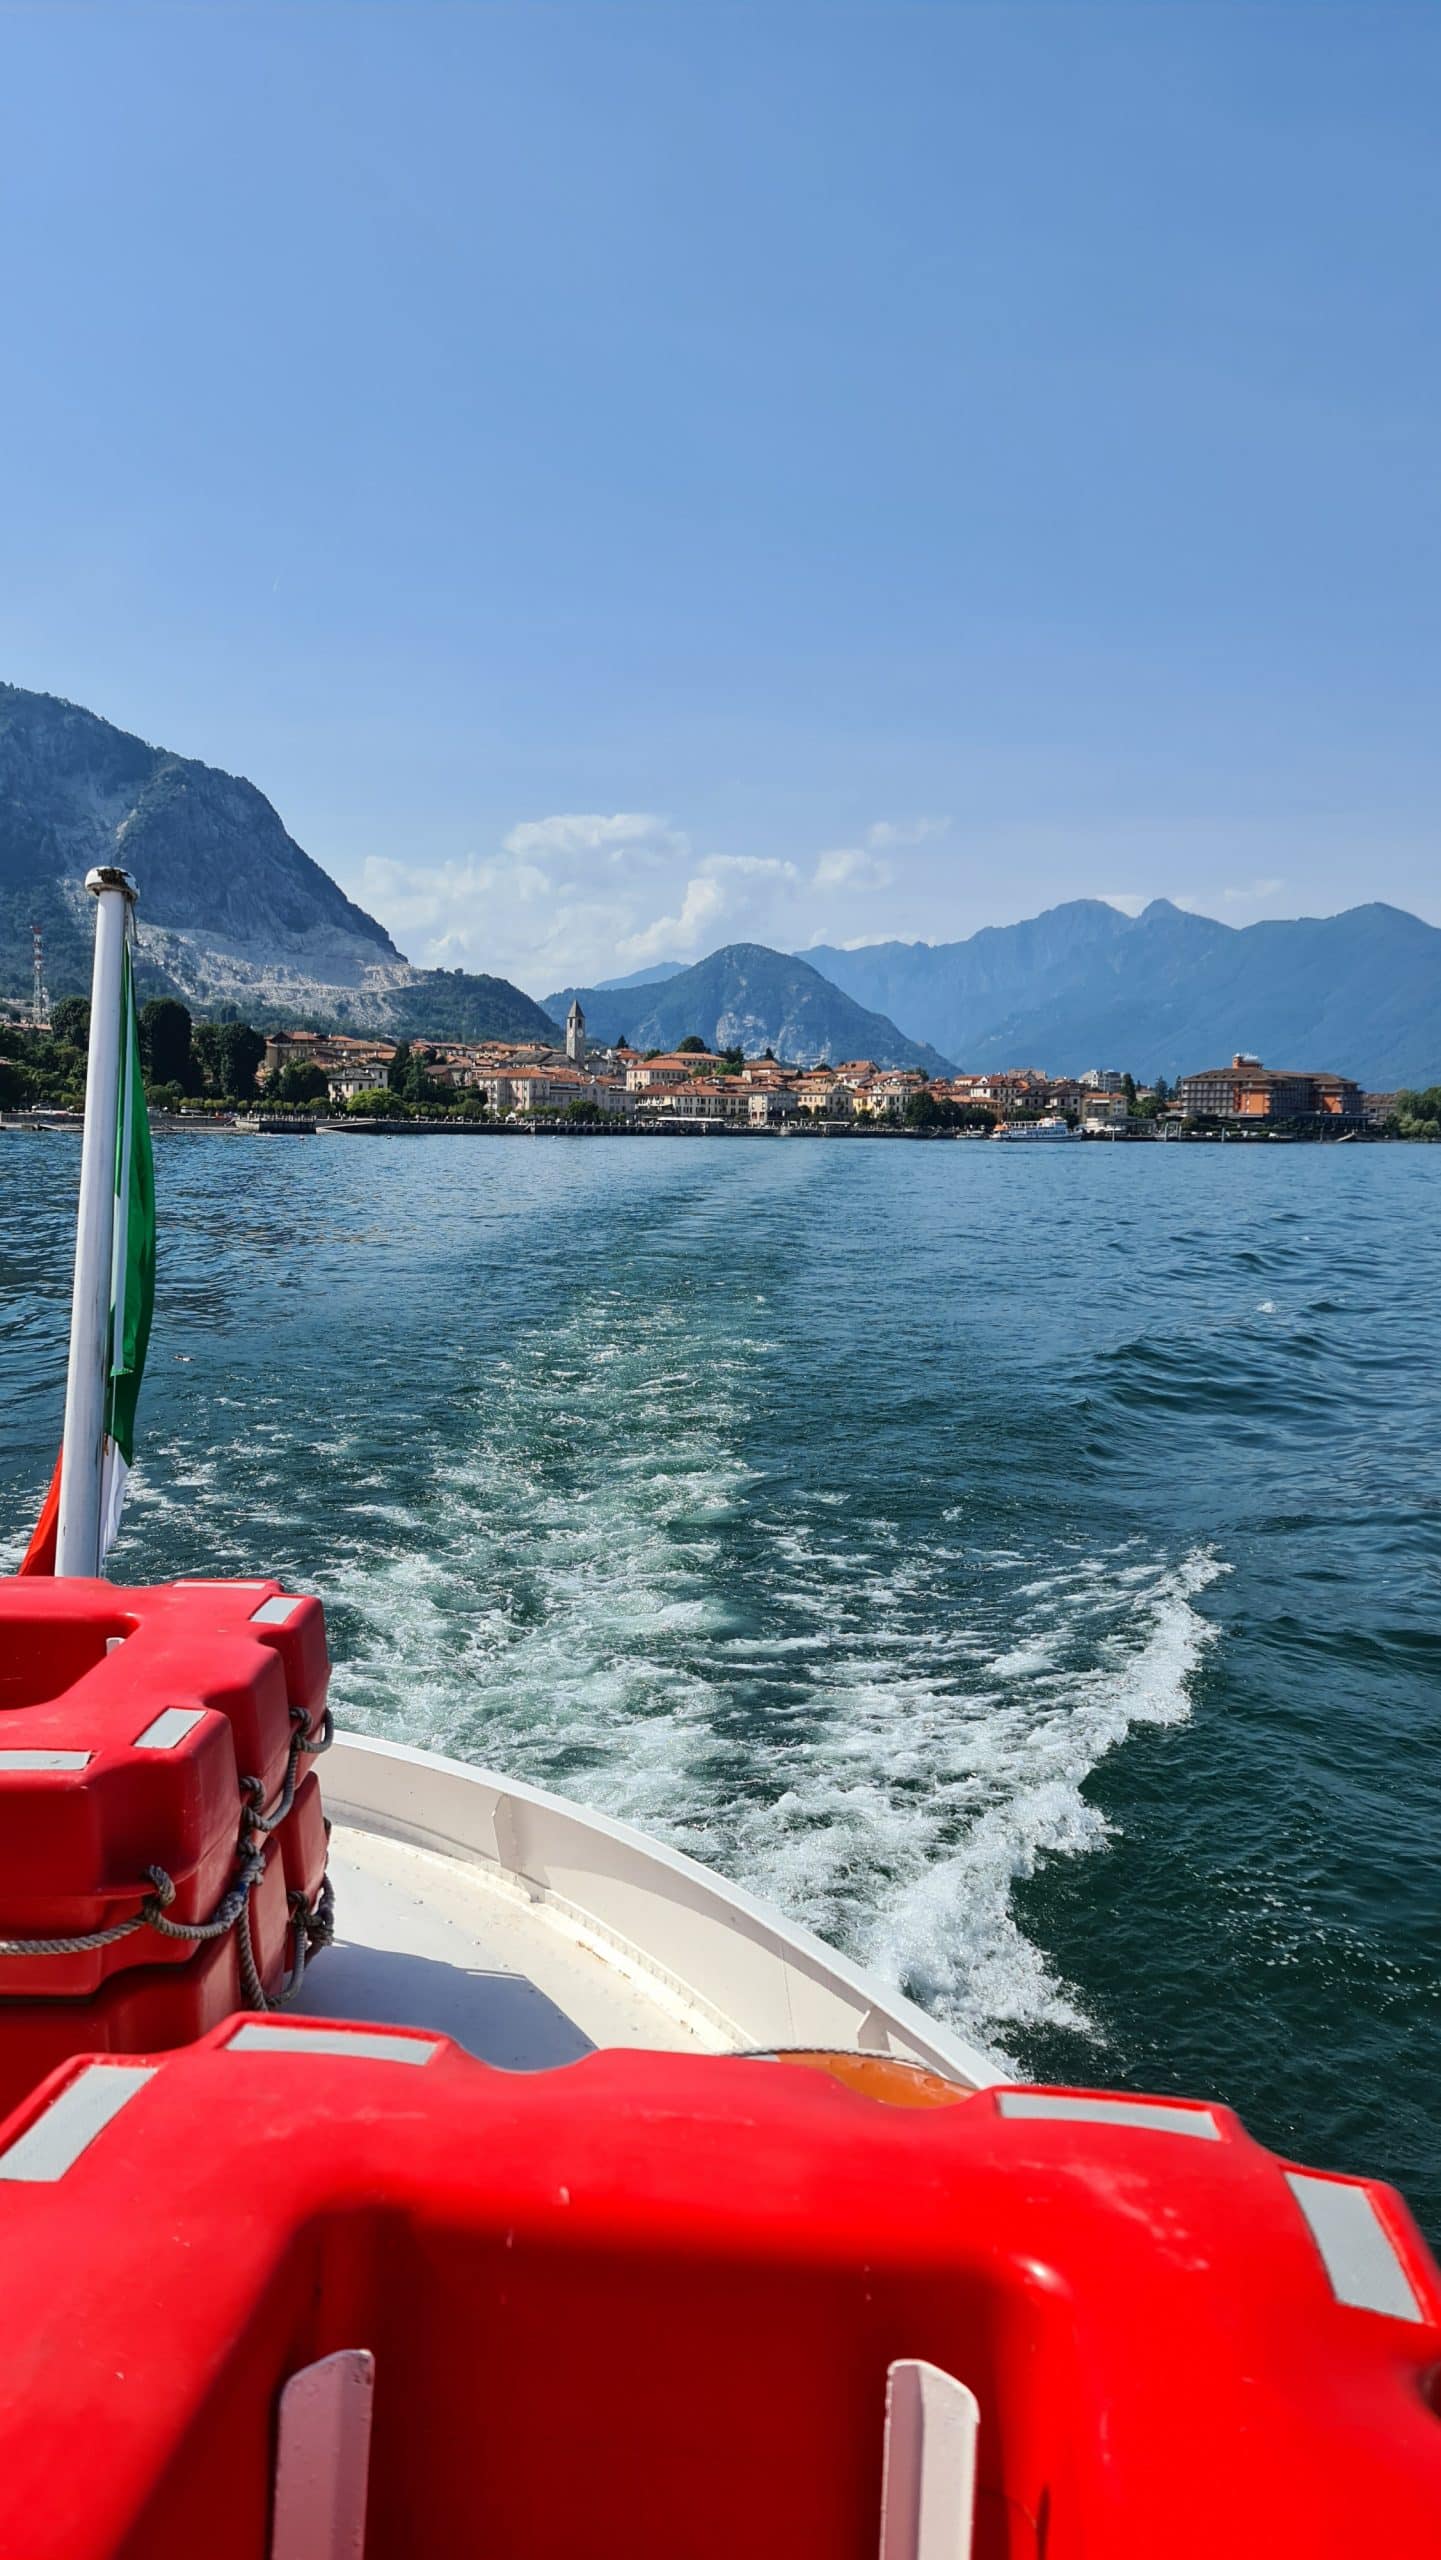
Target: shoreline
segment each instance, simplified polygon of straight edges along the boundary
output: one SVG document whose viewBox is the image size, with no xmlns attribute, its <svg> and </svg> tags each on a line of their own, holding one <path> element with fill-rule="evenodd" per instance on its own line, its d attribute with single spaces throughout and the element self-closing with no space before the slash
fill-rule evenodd
<svg viewBox="0 0 1441 2560">
<path fill-rule="evenodd" d="M 618 1117 L 591 1123 L 546 1118 L 491 1120 L 318 1117 L 308 1115 L 151 1112 L 149 1121 L 154 1135 L 206 1133 L 224 1136 L 398 1138 L 709 1139 L 762 1142 L 839 1140 L 853 1143 L 994 1144 L 998 1133 L 991 1129 L 927 1129 L 880 1122 L 822 1121 L 756 1128 L 741 1122 L 674 1118 L 643 1121 Z M 1350 1127 L 1336 1132 L 1281 1129 L 1156 1128 L 1146 1125 L 1138 1128 L 1072 1131 L 1066 1141 L 1031 1139 L 1028 1151 L 1051 1152 L 1056 1144 L 1115 1145 L 1318 1145 L 1407 1143 L 1379 1129 Z M 82 1115 L 58 1112 L 0 1113 L 0 1134 L 81 1134 Z"/>
</svg>

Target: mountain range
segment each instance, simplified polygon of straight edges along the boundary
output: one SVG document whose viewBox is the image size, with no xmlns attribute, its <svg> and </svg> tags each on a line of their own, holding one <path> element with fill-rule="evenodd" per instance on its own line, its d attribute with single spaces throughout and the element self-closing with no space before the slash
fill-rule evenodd
<svg viewBox="0 0 1441 2560">
<path fill-rule="evenodd" d="M 806 960 L 751 943 L 725 946 L 693 966 L 606 987 L 564 988 L 546 997 L 544 1010 L 561 1020 L 578 995 L 591 1039 L 611 1043 L 624 1034 L 639 1048 L 673 1049 L 683 1038 L 697 1033 L 715 1050 L 737 1045 L 753 1056 L 770 1047 L 777 1056 L 799 1064 L 869 1058 L 884 1066 L 920 1068 L 931 1074 L 948 1073 L 948 1062 L 936 1049 L 901 1032 L 886 1016 L 861 1004 Z"/>
<path fill-rule="evenodd" d="M 1332 916 L 1231 926 L 1158 899 L 1133 918 L 1096 899 L 1067 902 L 1023 923 L 981 930 L 963 941 L 936 944 L 885 942 L 850 950 L 816 947 L 805 957 L 859 1002 L 880 1009 L 972 1070 L 1037 1063 L 1056 1074 L 1114 1065 L 1168 1078 L 1221 1062 L 1240 1049 L 1282 1066 L 1337 1070 L 1377 1089 L 1429 1083 L 1441 1067 L 1441 930 L 1397 908 L 1374 902 Z"/>
<path fill-rule="evenodd" d="M 24 996 L 31 986 L 31 924 L 41 925 L 51 996 L 89 988 L 91 930 L 82 878 L 90 867 L 119 862 L 137 878 L 143 891 L 136 972 L 147 994 L 170 993 L 211 1014 L 240 1011 L 259 1025 L 306 1016 L 397 1033 L 554 1039 L 557 1028 L 531 999 L 502 978 L 412 968 L 381 925 L 351 900 L 288 834 L 273 806 L 251 782 L 149 744 L 89 711 L 50 695 L 0 684 L 0 993 Z"/>
<path fill-rule="evenodd" d="M 579 993 L 592 1037 L 666 1048 L 688 1035 L 806 1061 L 860 1057 L 929 1070 L 1037 1064 L 1059 1074 L 1112 1065 L 1173 1078 L 1247 1050 L 1276 1065 L 1341 1070 L 1373 1088 L 1429 1084 L 1441 1070 L 1441 930 L 1391 906 L 1371 902 L 1332 916 L 1231 926 L 1158 899 L 1133 918 L 1100 900 L 1073 900 L 1026 921 L 938 944 L 892 941 L 788 955 L 751 942 L 726 946 L 691 966 L 667 962 L 591 987 L 557 989 L 542 1005 L 500 976 L 413 968 L 388 935 L 290 836 L 273 806 L 250 781 L 149 744 L 85 709 L 50 695 L 0 684 L 0 995 L 25 998 L 31 983 L 31 923 L 42 925 L 52 997 L 88 986 L 91 926 L 82 881 L 91 865 L 120 861 L 140 879 L 139 971 L 145 993 L 175 993 L 203 1014 L 245 1015 L 261 1025 L 306 1020 L 413 1036 L 555 1039 L 573 994 Z"/>
</svg>

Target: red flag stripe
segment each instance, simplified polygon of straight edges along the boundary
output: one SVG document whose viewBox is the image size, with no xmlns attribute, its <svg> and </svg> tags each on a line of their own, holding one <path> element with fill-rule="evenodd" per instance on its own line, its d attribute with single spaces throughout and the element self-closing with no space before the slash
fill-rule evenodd
<svg viewBox="0 0 1441 2560">
<path fill-rule="evenodd" d="M 21 1575 L 54 1575 L 56 1567 L 61 1471 L 61 1458 L 57 1456 L 53 1476 L 23 1560 L 18 1569 Z"/>
</svg>

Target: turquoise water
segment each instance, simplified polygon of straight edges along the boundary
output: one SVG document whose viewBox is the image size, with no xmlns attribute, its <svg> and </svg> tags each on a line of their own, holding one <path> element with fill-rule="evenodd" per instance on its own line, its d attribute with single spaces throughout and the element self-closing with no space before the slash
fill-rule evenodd
<svg viewBox="0 0 1441 2560">
<path fill-rule="evenodd" d="M 1220 2095 L 1265 2138 L 1305 2158 L 1385 2174 L 1441 2229 L 1438 1871 L 1441 1867 L 1440 1459 L 1441 1151 L 1420 1148 L 1258 1149 L 245 1139 L 181 1134 L 158 1141 L 163 1274 L 136 1485 L 113 1569 L 119 1579 L 270 1569 L 327 1600 L 345 1721 L 499 1765 L 639 1822 L 757 1887 L 1028 2073 Z M 58 1427 L 77 1145 L 68 1137 L 0 1137 L 0 1513 L 13 1563 L 47 1475 Z"/>
</svg>

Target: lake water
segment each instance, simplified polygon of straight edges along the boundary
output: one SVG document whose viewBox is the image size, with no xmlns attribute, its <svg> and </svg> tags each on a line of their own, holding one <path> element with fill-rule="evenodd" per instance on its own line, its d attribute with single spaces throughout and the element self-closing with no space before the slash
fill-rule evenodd
<svg viewBox="0 0 1441 2560">
<path fill-rule="evenodd" d="M 1264 2138 L 1309 2160 L 1388 2175 L 1440 2230 L 1441 1520 L 1441 1151 L 1422 1148 L 1010 1147 L 958 1144 L 345 1140 L 175 1135 L 157 1141 L 163 1263 L 137 1479 L 113 1570 L 118 1580 L 270 1570 L 327 1601 L 342 1721 L 496 1765 L 640 1823 L 767 1894 L 1029 2074 L 1221 2096 Z M 17 1561 L 58 1437 L 77 1146 L 70 1137 L 0 1136 L 0 1562 Z"/>
</svg>

